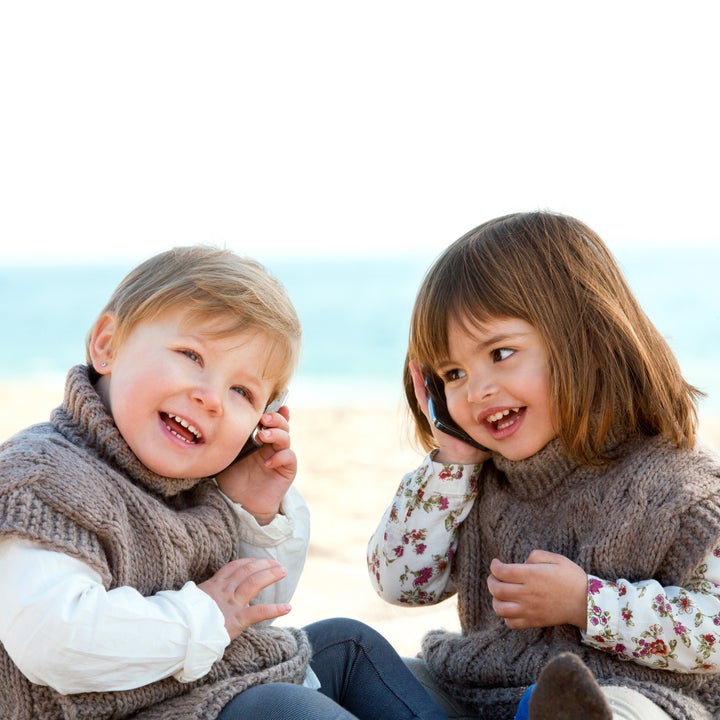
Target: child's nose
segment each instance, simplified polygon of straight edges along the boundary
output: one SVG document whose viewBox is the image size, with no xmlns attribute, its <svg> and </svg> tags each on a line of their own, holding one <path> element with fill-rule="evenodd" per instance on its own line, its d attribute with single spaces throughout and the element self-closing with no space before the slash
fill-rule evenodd
<svg viewBox="0 0 720 720">
<path fill-rule="evenodd" d="M 222 394 L 215 388 L 211 382 L 207 382 L 197 385 L 193 388 L 192 393 L 193 399 L 207 411 L 216 414 L 221 414 L 223 409 L 222 398 Z"/>
<path fill-rule="evenodd" d="M 473 403 L 485 402 L 490 397 L 497 391 L 497 384 L 491 373 L 480 376 L 471 377 L 470 381 L 467 386 L 468 402 Z"/>
</svg>

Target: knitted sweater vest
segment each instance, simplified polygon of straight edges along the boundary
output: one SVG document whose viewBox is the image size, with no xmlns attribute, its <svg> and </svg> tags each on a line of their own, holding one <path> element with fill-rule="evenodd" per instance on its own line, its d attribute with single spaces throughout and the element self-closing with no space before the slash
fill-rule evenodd
<svg viewBox="0 0 720 720">
<path fill-rule="evenodd" d="M 681 451 L 660 438 L 627 438 L 611 450 L 612 464 L 600 467 L 580 465 L 566 454 L 556 440 L 530 459 L 514 463 L 501 457 L 485 464 L 478 482 L 478 496 L 461 530 L 454 569 L 462 635 L 433 630 L 423 641 L 424 656 L 440 684 L 454 696 L 474 706 L 481 718 L 512 719 L 523 691 L 536 680 L 547 660 L 564 650 L 571 650 L 583 659 L 601 684 L 628 686 L 644 694 L 677 720 L 720 718 L 720 679 L 719 675 L 678 674 L 624 661 L 582 644 L 578 628 L 566 626 L 510 631 L 492 610 L 492 598 L 485 583 L 493 556 L 505 562 L 524 562 L 535 547 L 567 556 L 590 574 L 612 581 L 623 578 L 632 582 L 653 578 L 665 585 L 683 586 L 690 574 L 720 538 L 720 460 L 706 450 Z"/>
<path fill-rule="evenodd" d="M 124 441 L 89 380 L 87 367 L 78 366 L 69 372 L 63 405 L 53 412 L 50 423 L 34 426 L 16 435 L 0 447 L 0 531 L 31 540 L 84 561 L 99 573 L 107 589 L 130 585 L 147 597 L 161 590 L 178 590 L 187 581 L 203 582 L 235 556 L 238 537 L 235 517 L 211 479 L 167 479 L 151 472 L 141 464 Z M 171 677 L 133 690 L 65 695 L 27 681 L 0 644 L 0 717 L 4 720 L 118 720 L 131 717 L 135 720 L 204 720 L 215 717 L 230 699 L 249 686 L 276 681 L 303 683 L 309 658 L 309 646 L 303 632 L 271 627 L 251 627 L 236 638 L 206 676 L 195 682 L 181 683 Z"/>
</svg>

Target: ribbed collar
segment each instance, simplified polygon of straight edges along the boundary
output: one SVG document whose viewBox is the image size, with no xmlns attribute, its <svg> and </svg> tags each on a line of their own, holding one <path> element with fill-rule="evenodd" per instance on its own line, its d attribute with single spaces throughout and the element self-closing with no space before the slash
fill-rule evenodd
<svg viewBox="0 0 720 720">
<path fill-rule="evenodd" d="M 512 461 L 500 455 L 494 455 L 493 460 L 496 467 L 504 473 L 511 493 L 522 499 L 536 499 L 547 495 L 571 473 L 579 467 L 580 463 L 565 451 L 559 440 L 555 439 L 538 452 L 526 459 L 518 461 Z"/>
<path fill-rule="evenodd" d="M 560 484 L 567 481 L 572 475 L 582 475 L 583 479 L 606 472 L 608 466 L 602 464 L 594 465 L 584 464 L 569 454 L 557 437 L 538 452 L 526 459 L 519 461 L 512 461 L 500 455 L 493 455 L 494 465 L 505 474 L 511 493 L 522 499 L 537 499 L 546 496 Z M 620 428 L 612 428 L 608 436 L 604 451 L 607 458 L 611 459 L 621 453 L 621 446 L 630 439 Z"/>
<path fill-rule="evenodd" d="M 163 496 L 172 496 L 192 487 L 200 482 L 201 478 L 188 478 L 180 479 L 164 477 L 151 471 L 141 463 L 124 440 L 91 381 L 88 366 L 79 365 L 72 368 L 67 375 L 63 404 L 52 412 L 50 420 L 59 432 L 75 445 L 85 448 L 112 465 L 132 482 Z"/>
</svg>

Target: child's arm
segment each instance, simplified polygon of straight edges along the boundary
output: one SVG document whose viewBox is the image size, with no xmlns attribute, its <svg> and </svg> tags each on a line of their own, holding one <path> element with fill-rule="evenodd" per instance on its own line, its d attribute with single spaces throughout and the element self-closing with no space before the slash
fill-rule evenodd
<svg viewBox="0 0 720 720">
<path fill-rule="evenodd" d="M 686 588 L 663 587 L 655 581 L 649 580 L 632 584 L 624 580 L 609 582 L 590 576 L 565 556 L 534 550 L 526 563 L 506 564 L 494 558 L 488 582 L 495 611 L 513 629 L 571 624 L 579 627 L 587 644 L 627 660 L 657 668 L 683 672 L 717 672 L 720 666 L 720 545 L 695 570 Z"/>
<path fill-rule="evenodd" d="M 114 690 L 141 686 L 171 675 L 184 682 L 202 677 L 222 655 L 229 641 L 224 615 L 212 598 L 191 582 L 178 592 L 163 592 L 146 599 L 130 587 L 106 591 L 98 574 L 83 562 L 15 538 L 0 538 L 0 639 L 29 679 L 65 692 Z M 286 576 L 257 592 L 253 605 L 285 605 L 293 595 L 307 551 L 309 523 L 307 508 L 300 494 L 292 489 L 282 503 L 285 514 L 269 526 L 241 527 L 240 557 L 263 559 L 289 568 Z"/>
<path fill-rule="evenodd" d="M 455 592 L 450 576 L 452 561 L 457 545 L 457 529 L 470 511 L 476 494 L 475 483 L 479 466 L 449 465 L 433 462 L 431 453 L 416 471 L 405 476 L 391 505 L 386 512 L 368 545 L 367 560 L 371 583 L 382 598 L 390 603 L 406 605 L 426 605 L 439 602 Z"/>
<path fill-rule="evenodd" d="M 98 573 L 78 559 L 13 538 L 0 539 L 0 641 L 23 673 L 35 683 L 48 685 L 63 693 L 116 690 L 138 687 L 174 674 L 180 680 L 188 681 L 203 676 L 223 653 L 229 641 L 224 615 L 212 598 L 193 583 L 187 583 L 181 590 L 162 592 L 147 598 L 128 586 L 106 591 Z M 250 596 L 259 582 L 272 581 L 277 564 L 270 560 L 254 560 L 255 567 L 248 569 L 242 593 Z M 275 606 L 255 606 L 247 615 L 248 622 L 278 614 Z M 256 572 L 273 568 L 271 576 L 257 577 Z"/>
<path fill-rule="evenodd" d="M 720 545 L 718 545 L 693 572 L 692 578 L 685 587 L 663 587 L 655 581 L 649 580 L 632 584 L 624 580 L 611 583 L 590 576 L 588 586 L 588 630 L 584 639 L 587 644 L 625 659 L 654 667 L 682 672 L 717 673 L 720 669 Z"/>
</svg>

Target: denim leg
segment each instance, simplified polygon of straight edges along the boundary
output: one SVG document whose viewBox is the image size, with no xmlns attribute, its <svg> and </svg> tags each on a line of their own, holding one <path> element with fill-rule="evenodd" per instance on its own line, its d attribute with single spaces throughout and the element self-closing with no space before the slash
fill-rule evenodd
<svg viewBox="0 0 720 720">
<path fill-rule="evenodd" d="M 217 720 L 358 720 L 332 700 L 316 690 L 307 687 L 285 683 L 270 683 L 246 689 L 230 701 L 218 716 Z"/>
<path fill-rule="evenodd" d="M 448 720 L 473 720 L 477 718 L 477 713 L 468 705 L 454 698 L 439 686 L 430 671 L 424 659 L 414 657 L 410 658 L 406 657 L 402 660 L 414 676 L 441 707 Z"/>
<path fill-rule="evenodd" d="M 360 720 L 446 720 L 446 715 L 408 669 L 393 647 L 376 631 L 360 622 L 342 618 L 337 618 L 314 623 L 305 628 L 312 646 L 311 666 L 321 683 L 320 692 L 328 696 Z"/>
</svg>

